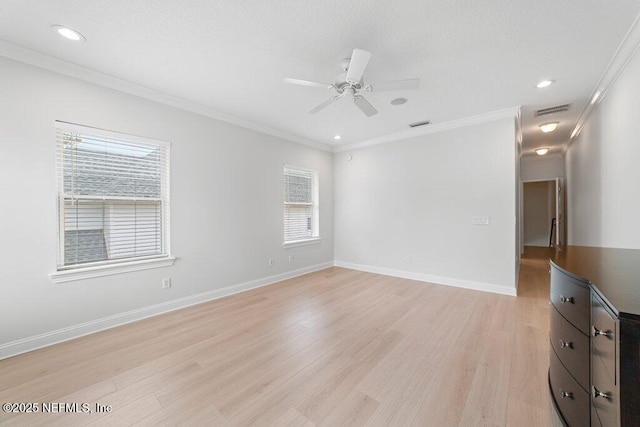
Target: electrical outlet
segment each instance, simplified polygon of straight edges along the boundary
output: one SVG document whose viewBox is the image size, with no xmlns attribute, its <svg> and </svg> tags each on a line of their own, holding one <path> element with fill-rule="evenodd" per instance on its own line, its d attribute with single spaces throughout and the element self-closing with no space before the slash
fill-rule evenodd
<svg viewBox="0 0 640 427">
<path fill-rule="evenodd" d="M 273 266 L 275 262 L 273 258 L 270 258 L 268 261 L 269 266 Z"/>
<path fill-rule="evenodd" d="M 171 279 L 169 278 L 163 278 L 162 281 L 162 287 L 163 289 L 167 289 L 171 288 Z"/>
<path fill-rule="evenodd" d="M 294 255 L 289 255 L 288 259 L 289 263 L 292 263 L 294 259 Z"/>
<path fill-rule="evenodd" d="M 412 260 L 412 256 L 409 255 L 408 257 L 407 255 L 405 259 L 407 264 L 411 264 Z"/>
</svg>

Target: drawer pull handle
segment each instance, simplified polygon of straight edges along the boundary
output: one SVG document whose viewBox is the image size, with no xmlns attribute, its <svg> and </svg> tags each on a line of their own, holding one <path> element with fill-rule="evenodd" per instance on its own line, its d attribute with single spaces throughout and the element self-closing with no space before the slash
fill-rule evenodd
<svg viewBox="0 0 640 427">
<path fill-rule="evenodd" d="M 572 342 L 568 342 L 561 340 L 559 340 L 560 346 L 560 348 L 573 348 L 573 346 Z"/>
<path fill-rule="evenodd" d="M 574 298 L 572 297 L 566 297 L 562 295 L 560 297 L 560 302 L 563 303 L 574 303 Z"/>
<path fill-rule="evenodd" d="M 611 399 L 611 395 L 600 391 L 594 386 L 592 386 L 592 394 L 594 398 L 594 399 L 600 397 L 607 399 Z"/>
<path fill-rule="evenodd" d="M 561 398 L 573 398 L 573 393 L 560 389 Z"/>
<path fill-rule="evenodd" d="M 609 331 L 600 330 L 594 326 L 592 324 L 591 330 L 592 328 L 592 336 L 594 337 L 601 336 L 612 337 L 613 335 L 613 333 Z"/>
</svg>

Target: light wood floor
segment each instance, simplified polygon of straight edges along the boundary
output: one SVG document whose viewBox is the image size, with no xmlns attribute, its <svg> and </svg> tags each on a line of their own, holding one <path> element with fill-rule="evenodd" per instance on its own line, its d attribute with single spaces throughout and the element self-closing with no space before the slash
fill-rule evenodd
<svg viewBox="0 0 640 427">
<path fill-rule="evenodd" d="M 475 425 L 548 426 L 553 424 L 547 381 L 548 357 L 548 264 L 545 249 L 527 248 L 521 267 L 518 298 L 430 284 L 337 268 L 332 268 L 269 286 L 131 324 L 9 359 L 0 362 L 0 402 L 70 402 L 111 405 L 112 413 L 70 414 L 0 414 L 2 425 L 257 425 L 308 426 L 316 425 L 435 426 Z"/>
</svg>

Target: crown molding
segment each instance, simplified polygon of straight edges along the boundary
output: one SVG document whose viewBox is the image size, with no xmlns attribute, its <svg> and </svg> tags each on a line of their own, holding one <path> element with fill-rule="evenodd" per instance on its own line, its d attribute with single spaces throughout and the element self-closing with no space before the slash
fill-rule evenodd
<svg viewBox="0 0 640 427">
<path fill-rule="evenodd" d="M 334 146 L 334 153 L 342 152 L 386 143 L 429 134 L 437 133 L 445 131 L 507 118 L 517 118 L 521 106 L 513 107 L 454 120 L 399 132 L 378 137 L 363 141 L 342 146 Z"/>
<path fill-rule="evenodd" d="M 333 151 L 331 145 L 310 140 L 232 115 L 220 111 L 215 109 L 139 85 L 55 58 L 47 55 L 5 42 L 0 40 L 0 56 L 75 78 L 94 84 L 139 97 L 162 104 L 167 105 L 255 131 L 329 152 Z"/>
<path fill-rule="evenodd" d="M 640 14 L 638 14 L 631 26 L 628 30 L 592 92 L 576 123 L 568 142 L 563 150 L 563 154 L 567 152 L 573 141 L 577 138 L 586 122 L 595 108 L 602 102 L 611 87 L 626 68 L 631 60 L 637 53 L 640 48 Z M 596 102 L 592 104 L 591 101 L 599 90 L 600 94 Z"/>
<path fill-rule="evenodd" d="M 304 138 L 254 122 L 199 104 L 96 71 L 9 43 L 0 40 L 0 56 L 58 73 L 155 102 L 174 107 L 269 135 L 324 151 L 337 153 L 345 151 L 409 138 L 507 118 L 517 117 L 520 107 L 513 107 L 414 129 L 393 133 L 370 139 L 342 146 L 336 146 Z"/>
</svg>

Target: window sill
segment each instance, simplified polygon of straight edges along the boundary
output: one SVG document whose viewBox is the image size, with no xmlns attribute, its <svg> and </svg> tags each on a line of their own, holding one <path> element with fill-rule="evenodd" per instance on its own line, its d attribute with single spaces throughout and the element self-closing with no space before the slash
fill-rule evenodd
<svg viewBox="0 0 640 427">
<path fill-rule="evenodd" d="M 176 257 L 164 257 L 161 258 L 133 261 L 115 264 L 90 267 L 78 268 L 68 270 L 60 271 L 50 274 L 50 278 L 56 283 L 61 283 L 78 280 L 100 277 L 123 273 L 143 270 L 170 266 L 174 264 Z"/>
<path fill-rule="evenodd" d="M 310 238 L 308 239 L 284 242 L 283 245 L 284 248 L 289 248 L 301 246 L 311 245 L 320 243 L 322 239 L 319 237 L 313 237 L 315 238 Z"/>
</svg>

